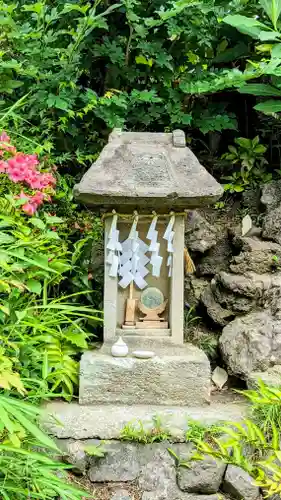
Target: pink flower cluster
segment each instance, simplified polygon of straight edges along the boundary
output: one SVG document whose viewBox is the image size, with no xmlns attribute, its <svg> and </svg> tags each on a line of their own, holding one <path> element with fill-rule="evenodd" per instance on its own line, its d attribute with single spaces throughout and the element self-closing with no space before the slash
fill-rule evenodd
<svg viewBox="0 0 281 500">
<path fill-rule="evenodd" d="M 4 131 L 0 136 L 0 156 L 5 157 L 5 159 L 0 159 L 0 173 L 6 173 L 11 181 L 15 183 L 23 183 L 32 190 L 37 190 L 34 194 L 30 195 L 22 191 L 18 198 L 24 198 L 28 202 L 22 205 L 22 210 L 29 215 L 33 215 L 39 206 L 43 204 L 44 200 L 50 201 L 50 197 L 46 192 L 54 188 L 56 181 L 55 177 L 50 173 L 41 172 L 37 169 L 39 162 L 36 155 L 28 155 L 21 152 L 17 152 L 16 148 L 10 144 L 10 138 Z M 8 153 L 8 159 L 6 157 Z"/>
</svg>

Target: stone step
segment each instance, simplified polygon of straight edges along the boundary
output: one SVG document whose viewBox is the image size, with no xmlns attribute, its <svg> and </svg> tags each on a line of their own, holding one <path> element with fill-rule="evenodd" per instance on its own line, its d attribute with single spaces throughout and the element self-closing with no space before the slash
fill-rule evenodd
<svg viewBox="0 0 281 500">
<path fill-rule="evenodd" d="M 151 429 L 153 425 L 153 419 L 156 415 L 161 422 L 161 426 L 169 432 L 172 442 L 185 442 L 185 434 L 188 429 L 188 422 L 192 420 L 207 425 L 229 422 L 238 422 L 247 415 L 247 404 L 243 401 L 239 400 L 234 402 L 219 403 L 213 403 L 209 406 L 189 407 L 166 407 L 155 405 L 148 406 L 142 405 L 127 406 L 119 405 L 107 405 L 85 406 L 74 403 L 56 402 L 48 403 L 44 408 L 42 424 L 48 432 L 58 438 L 65 439 L 70 438 L 77 439 L 100 439 L 111 440 L 120 438 L 120 434 L 126 424 L 141 421 L 146 429 Z"/>
<path fill-rule="evenodd" d="M 140 404 L 152 404 L 179 406 L 194 406 L 208 403 L 210 399 L 210 365 L 207 357 L 203 351 L 191 345 L 184 345 L 177 355 L 171 354 L 168 349 L 165 354 L 144 360 L 129 356 L 125 358 L 116 358 L 98 351 L 89 351 L 83 354 L 80 364 L 79 399 L 80 404 L 125 404 L 129 405 Z"/>
</svg>

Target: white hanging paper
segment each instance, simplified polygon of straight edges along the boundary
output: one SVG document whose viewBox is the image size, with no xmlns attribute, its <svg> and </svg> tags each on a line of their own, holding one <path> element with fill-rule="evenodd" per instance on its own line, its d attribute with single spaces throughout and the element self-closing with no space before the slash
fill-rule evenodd
<svg viewBox="0 0 281 500">
<path fill-rule="evenodd" d="M 122 249 L 122 247 L 119 241 L 119 230 L 117 230 L 117 225 L 118 217 L 116 213 L 112 219 L 111 228 L 110 226 L 108 241 L 106 247 L 109 251 L 106 259 L 106 263 L 110 265 L 109 276 L 112 277 L 117 277 L 119 265 L 120 265 L 119 258 L 119 254 Z"/>
<path fill-rule="evenodd" d="M 124 265 L 120 267 L 119 271 L 119 275 L 121 276 L 125 276 L 130 270 L 131 272 L 132 267 L 132 263 L 131 260 L 128 260 Z"/>
<path fill-rule="evenodd" d="M 175 222 L 175 215 L 171 215 L 169 222 L 164 234 L 163 238 L 167 240 L 167 247 L 168 255 L 167 262 L 168 272 L 168 276 L 171 277 L 172 275 L 172 270 L 173 260 L 172 255 L 174 251 L 173 242 L 175 234 L 175 231 L 173 231 L 174 226 Z"/>
<path fill-rule="evenodd" d="M 169 236 L 173 229 L 175 221 L 175 217 L 173 214 L 170 218 L 170 220 L 163 236 L 163 239 L 168 240 L 169 238 Z"/>
<path fill-rule="evenodd" d="M 125 264 L 125 262 L 126 262 L 131 259 L 131 258 L 133 254 L 131 250 L 127 251 L 123 253 L 121 253 L 120 257 L 120 261 L 121 265 Z M 121 247 L 122 249 L 122 244 Z"/>
<path fill-rule="evenodd" d="M 158 218 L 157 214 L 156 216 L 153 217 L 152 221 L 147 234 L 146 238 L 149 240 L 153 240 L 153 236 L 154 236 L 156 230 L 156 226 Z"/>
<path fill-rule="evenodd" d="M 137 227 L 138 219 L 139 218 L 135 217 L 131 228 L 130 233 L 128 238 L 133 240 L 137 239 L 138 236 L 137 231 Z"/>
<path fill-rule="evenodd" d="M 133 281 L 134 277 L 131 272 L 128 272 L 119 282 L 119 286 L 120 286 L 125 289 L 126 288 L 127 288 L 129 284 Z"/>
<path fill-rule="evenodd" d="M 118 268 L 119 264 L 119 260 L 117 255 L 113 255 L 113 258 L 111 266 L 109 273 L 109 276 L 112 277 L 116 277 L 117 275 Z"/>
<path fill-rule="evenodd" d="M 135 284 L 139 287 L 137 288 L 144 289 L 147 285 L 147 283 L 143 278 L 139 272 L 138 271 L 134 277 L 134 280 Z"/>
<path fill-rule="evenodd" d="M 128 237 L 121 245 L 122 251 L 120 258 L 121 266 L 119 270 L 119 275 L 123 278 L 119 281 L 119 285 L 123 288 L 125 288 L 133 281 L 135 282 L 136 286 L 142 289 L 146 287 L 148 283 L 143 279 L 149 272 L 145 266 L 149 262 L 149 258 L 145 254 L 148 250 L 149 246 L 139 238 L 139 234 L 137 230 L 137 225 L 138 219 L 136 216 L 135 218 Z"/>
<path fill-rule="evenodd" d="M 112 264 L 113 261 L 114 251 L 110 251 L 108 254 L 106 261 L 106 263 L 111 264 Z"/>
</svg>

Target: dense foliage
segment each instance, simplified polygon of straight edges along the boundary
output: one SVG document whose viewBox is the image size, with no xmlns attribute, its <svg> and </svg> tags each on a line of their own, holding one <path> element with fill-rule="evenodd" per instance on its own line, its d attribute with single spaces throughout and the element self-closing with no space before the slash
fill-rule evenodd
<svg viewBox="0 0 281 500">
<path fill-rule="evenodd" d="M 253 138 L 259 134 L 267 152 L 268 170 L 279 169 L 279 134 L 280 56 L 278 27 L 280 10 L 280 0 L 253 2 L 245 0 L 171 0 L 163 4 L 162 0 L 96 0 L 92 3 L 43 0 L 39 2 L 20 0 L 15 8 L 12 2 L 0 2 L 2 28 L 0 44 L 0 86 L 1 102 L 0 115 L 6 128 L 34 152 L 52 154 L 56 162 L 75 175 L 79 175 L 79 165 L 88 165 L 103 145 L 110 130 L 115 126 L 139 130 L 170 130 L 177 127 L 183 128 L 192 147 L 215 172 L 218 177 L 234 173 L 220 158 L 233 142 L 235 137 Z M 237 182 L 243 189 L 249 185 L 242 180 Z"/>
<path fill-rule="evenodd" d="M 52 459 L 34 452 L 34 446 L 55 447 L 36 427 L 37 410 L 25 405 L 54 397 L 73 398 L 77 395 L 78 364 L 81 353 L 98 334 L 102 318 L 101 289 L 102 273 L 97 261 L 101 242 L 101 220 L 83 207 L 77 206 L 72 195 L 73 186 L 90 162 L 96 158 L 113 126 L 133 130 L 168 131 L 178 127 L 185 130 L 188 143 L 214 175 L 225 184 L 226 192 L 237 193 L 280 175 L 281 50 L 281 0 L 115 0 L 69 0 L 21 0 L 17 2 L 0 0 L 0 300 L 0 496 L 8 500 L 20 498 L 80 498 L 81 494 L 65 487 L 51 472 L 59 467 Z M 94 264 L 90 256 L 94 242 L 96 251 Z M 255 427 L 248 430 L 254 436 Z"/>
</svg>

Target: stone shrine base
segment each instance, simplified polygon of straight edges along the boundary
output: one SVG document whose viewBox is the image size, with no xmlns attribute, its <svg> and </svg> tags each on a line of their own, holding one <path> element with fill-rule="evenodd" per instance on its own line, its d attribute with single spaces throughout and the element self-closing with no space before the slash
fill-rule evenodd
<svg viewBox="0 0 281 500">
<path fill-rule="evenodd" d="M 214 403 L 210 406 L 187 407 L 139 406 L 106 405 L 84 406 L 73 403 L 54 402 L 47 405 L 43 424 L 46 430 L 57 437 L 57 442 L 63 453 L 66 460 L 73 464 L 77 473 L 88 479 L 94 485 L 111 485 L 105 497 L 101 496 L 102 500 L 223 500 L 242 498 L 241 492 L 246 493 L 247 500 L 256 500 L 260 498 L 257 488 L 253 486 L 250 478 L 242 472 L 221 464 L 217 464 L 212 460 L 201 462 L 189 462 L 193 449 L 193 444 L 184 442 L 189 420 L 208 425 L 230 421 L 239 421 L 246 413 L 245 403 L 238 402 Z M 156 415 L 161 420 L 161 428 L 166 430 L 170 435 L 169 441 L 144 445 L 133 442 L 120 441 L 120 435 L 125 425 L 141 421 L 147 431 L 153 427 L 153 419 Z M 86 449 L 88 445 L 101 446 L 105 453 L 104 457 L 98 458 L 87 454 Z M 168 448 L 182 460 L 186 460 L 190 468 L 179 467 Z M 228 485 L 227 478 L 229 474 L 232 487 Z M 229 491 L 236 492 L 232 497 L 228 496 Z M 121 483 L 115 487 L 115 483 Z"/>
<path fill-rule="evenodd" d="M 166 347 L 164 352 L 159 353 L 159 348 L 155 350 L 158 355 L 150 359 L 138 359 L 129 355 L 124 358 L 115 358 L 102 351 L 89 351 L 83 354 L 80 364 L 79 404 L 125 404 L 130 405 L 139 404 L 176 406 L 199 405 L 210 402 L 210 365 L 207 357 L 203 351 L 191 345 L 172 347 Z"/>
</svg>

